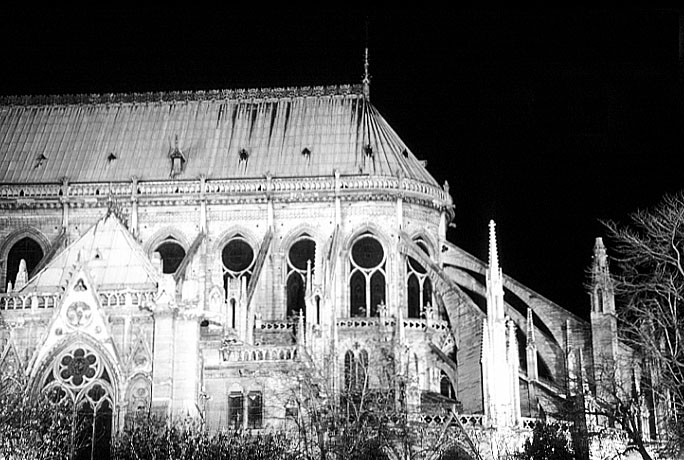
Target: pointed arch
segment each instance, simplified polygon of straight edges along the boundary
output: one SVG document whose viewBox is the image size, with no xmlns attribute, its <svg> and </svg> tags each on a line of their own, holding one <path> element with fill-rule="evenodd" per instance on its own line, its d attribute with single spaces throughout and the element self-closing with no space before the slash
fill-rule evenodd
<svg viewBox="0 0 684 460">
<path fill-rule="evenodd" d="M 342 245 L 341 246 L 344 252 L 349 252 L 354 242 L 364 234 L 369 234 L 379 240 L 383 246 L 389 251 L 394 245 L 390 236 L 386 234 L 385 230 L 379 226 L 371 222 L 367 222 L 360 225 L 351 233 L 346 236 Z"/>
<path fill-rule="evenodd" d="M 138 414 L 145 414 L 149 413 L 151 407 L 152 389 L 152 380 L 150 375 L 144 372 L 140 372 L 131 376 L 128 380 L 126 386 L 124 402 L 125 406 L 125 421 L 128 425 Z"/>
<path fill-rule="evenodd" d="M 389 256 L 390 252 L 388 244 L 383 244 L 382 240 L 373 233 L 367 231 L 359 233 L 351 243 L 347 252 L 347 285 L 349 312 L 349 316 L 377 316 L 387 302 L 389 281 L 388 276 Z"/>
<path fill-rule="evenodd" d="M 17 259 L 15 264 L 10 258 L 10 253 L 16 245 L 21 243 L 22 241 L 27 240 L 35 244 L 40 251 L 40 257 L 36 260 L 32 260 L 38 256 L 37 253 L 27 261 L 27 269 L 30 276 L 32 270 L 37 267 L 41 260 L 49 251 L 51 244 L 48 238 L 40 231 L 31 227 L 26 227 L 17 230 L 11 233 L 5 238 L 0 246 L 0 284 L 0 292 L 6 292 L 8 281 L 14 283 L 14 279 L 8 279 L 8 275 L 12 275 L 16 276 L 16 268 L 10 267 L 9 264 L 18 265 L 20 258 L 27 258 L 30 256 L 21 257 L 21 253 L 12 259 Z"/>
<path fill-rule="evenodd" d="M 146 254 L 151 255 L 155 248 L 165 241 L 170 240 L 176 240 L 180 246 L 187 250 L 190 244 L 188 239 L 182 231 L 172 226 L 165 226 L 154 232 L 153 235 L 146 239 L 145 243 L 143 244 L 143 248 Z"/>
<path fill-rule="evenodd" d="M 281 240 L 279 244 L 279 250 L 286 251 L 298 240 L 302 238 L 307 238 L 312 240 L 316 243 L 317 247 L 324 239 L 319 229 L 307 223 L 302 223 L 287 232 L 287 233 Z"/>
<path fill-rule="evenodd" d="M 220 233 L 214 244 L 211 248 L 211 252 L 219 255 L 228 242 L 236 237 L 244 240 L 253 247 L 258 247 L 260 240 L 253 231 L 246 227 L 240 225 L 236 225 Z"/>
<path fill-rule="evenodd" d="M 174 273 L 180 265 L 189 247 L 188 240 L 182 232 L 172 227 L 164 227 L 156 232 L 144 245 L 145 252 L 151 260 L 154 252 L 158 252 L 162 261 L 162 272 L 166 274 Z"/>
<path fill-rule="evenodd" d="M 299 315 L 299 312 L 306 313 L 306 292 L 311 289 L 311 286 L 307 286 L 309 270 L 312 274 L 316 269 L 319 250 L 318 240 L 312 236 L 311 232 L 303 231 L 304 226 L 300 226 L 299 230 L 291 235 L 285 241 L 287 245 L 281 245 L 284 255 L 283 261 L 286 290 L 286 317 L 293 317 Z"/>
<path fill-rule="evenodd" d="M 122 377 L 122 371 L 120 367 L 118 356 L 113 356 L 99 341 L 84 333 L 78 332 L 65 337 L 53 346 L 50 351 L 46 353 L 39 363 L 34 365 L 30 375 L 28 386 L 32 395 L 38 395 L 43 389 L 56 360 L 66 351 L 79 346 L 84 346 L 95 352 L 102 361 L 103 368 L 107 373 L 111 385 L 113 401 L 115 405 L 119 399 Z"/>
</svg>

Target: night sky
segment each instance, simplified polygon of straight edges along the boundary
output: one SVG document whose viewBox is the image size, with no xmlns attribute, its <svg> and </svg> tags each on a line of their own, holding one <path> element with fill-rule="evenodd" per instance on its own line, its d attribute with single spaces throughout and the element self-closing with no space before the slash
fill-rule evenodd
<svg viewBox="0 0 684 460">
<path fill-rule="evenodd" d="M 356 10 L 340 5 L 336 12 L 291 9 L 242 11 L 194 10 L 174 8 L 95 11 L 60 9 L 23 11 L 6 9 L 0 31 L 0 94 L 93 93 L 274 87 L 360 83 L 363 71 L 363 50 L 367 43 L 370 51 L 371 101 L 441 184 L 447 179 L 456 205 L 455 227 L 449 230 L 449 239 L 478 257 L 487 258 L 487 221 L 496 219 L 501 263 L 505 272 L 545 296 L 584 317 L 589 312 L 584 286 L 594 238 L 604 233 L 600 219 L 626 220 L 630 211 L 655 205 L 663 194 L 678 192 L 684 183 L 681 169 L 684 139 L 684 79 L 680 79 L 678 12 L 670 10 L 378 10 Z"/>
</svg>

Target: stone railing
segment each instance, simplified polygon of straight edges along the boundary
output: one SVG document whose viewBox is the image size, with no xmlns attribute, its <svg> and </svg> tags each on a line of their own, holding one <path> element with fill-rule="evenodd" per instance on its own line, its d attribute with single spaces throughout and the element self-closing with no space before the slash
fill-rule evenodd
<svg viewBox="0 0 684 460">
<path fill-rule="evenodd" d="M 430 320 L 422 318 L 405 318 L 402 323 L 404 328 L 410 330 L 427 330 L 428 328 L 433 329 L 439 331 L 449 331 L 449 325 L 448 321 L 444 320 Z"/>
<path fill-rule="evenodd" d="M 536 418 L 525 417 L 521 417 L 521 421 L 520 424 L 523 429 L 533 430 L 536 426 L 544 423 L 557 426 L 559 430 L 565 431 L 569 431 L 574 423 L 570 421 L 554 419 L 550 417 L 547 418 L 546 422 L 540 419 Z"/>
<path fill-rule="evenodd" d="M 461 424 L 465 427 L 469 427 L 480 428 L 484 426 L 484 415 L 480 414 L 457 414 L 458 419 Z"/>
<path fill-rule="evenodd" d="M 294 330 L 296 326 L 296 322 L 291 321 L 265 320 L 258 320 L 256 324 L 256 329 L 264 331 L 279 331 Z"/>
<path fill-rule="evenodd" d="M 0 294 L 0 310 L 33 310 L 53 308 L 57 305 L 62 295 L 34 294 L 6 293 L 8 294 Z"/>
<path fill-rule="evenodd" d="M 23 184 L 19 185 L 0 185 L 0 199 L 11 199 L 34 198 L 51 198 L 60 197 L 62 194 L 61 185 L 57 184 Z"/>
<path fill-rule="evenodd" d="M 142 199 L 184 197 L 194 199 L 219 200 L 250 195 L 270 195 L 287 199 L 292 197 L 294 192 L 319 192 L 332 196 L 343 195 L 348 192 L 373 191 L 383 191 L 400 196 L 409 195 L 423 200 L 431 206 L 451 209 L 453 202 L 448 193 L 440 187 L 413 179 L 388 176 L 351 176 L 324 176 L 297 178 L 278 178 L 268 177 L 249 179 L 205 179 L 156 181 L 139 181 L 135 179 L 125 182 L 42 184 L 0 184 L 0 200 L 27 201 L 35 200 L 74 201 L 96 202 L 109 196 Z"/>
<path fill-rule="evenodd" d="M 345 329 L 363 329 L 376 328 L 381 326 L 390 327 L 394 327 L 396 323 L 395 319 L 392 317 L 353 317 L 349 318 L 338 319 L 336 323 L 337 327 Z"/>
<path fill-rule="evenodd" d="M 239 346 L 237 347 L 229 347 L 221 349 L 222 358 L 224 362 L 244 362 L 267 361 L 284 361 L 297 359 L 297 347 L 267 347 L 245 346 Z"/>
<path fill-rule="evenodd" d="M 99 294 L 100 304 L 104 307 L 144 306 L 152 302 L 157 291 L 113 291 L 111 292 L 100 292 Z"/>
<path fill-rule="evenodd" d="M 455 414 L 461 425 L 466 428 L 484 428 L 484 414 Z M 448 414 L 420 414 L 421 421 L 429 425 L 442 425 L 448 422 L 451 416 Z M 521 417 L 520 421 L 519 428 L 532 431 L 537 425 L 544 423 L 540 418 Z M 572 426 L 572 422 L 561 420 L 549 419 L 546 423 L 557 426 L 559 430 L 568 431 Z"/>
</svg>

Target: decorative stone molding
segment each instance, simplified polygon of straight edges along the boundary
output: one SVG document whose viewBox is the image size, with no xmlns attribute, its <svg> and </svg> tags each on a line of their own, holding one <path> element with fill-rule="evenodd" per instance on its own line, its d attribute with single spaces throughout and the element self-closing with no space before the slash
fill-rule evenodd
<svg viewBox="0 0 684 460">
<path fill-rule="evenodd" d="M 198 205 L 204 200 L 209 204 L 266 204 L 268 194 L 274 202 L 290 203 L 295 202 L 330 202 L 337 197 L 345 201 L 392 201 L 401 196 L 408 203 L 414 203 L 453 214 L 453 200 L 441 187 L 406 178 L 400 181 L 394 176 L 339 176 L 340 187 L 337 191 L 335 178 L 331 176 L 300 178 L 262 178 L 231 180 L 225 179 L 149 181 L 106 183 L 30 184 L 0 184 L 0 208 L 33 207 L 58 207 L 62 201 L 70 207 L 104 207 L 110 199 L 119 199 L 128 203 L 133 193 L 140 205 L 162 206 L 173 205 Z"/>
<path fill-rule="evenodd" d="M 175 101 L 179 102 L 225 100 L 279 99 L 286 97 L 309 97 L 342 96 L 354 95 L 362 98 L 362 85 L 332 85 L 330 86 L 315 86 L 276 88 L 257 88 L 225 90 L 154 92 L 136 93 L 74 94 L 52 95 L 17 95 L 0 97 L 0 106 L 76 105 L 107 104 L 140 104 Z"/>
<path fill-rule="evenodd" d="M 238 362 L 261 361 L 272 361 L 295 360 L 297 357 L 297 346 L 285 347 L 268 347 L 246 346 L 240 346 L 238 347 L 226 347 L 221 349 L 222 358 L 224 362 Z"/>
<path fill-rule="evenodd" d="M 34 309 L 32 310 L 54 308 L 59 304 L 62 295 L 56 294 L 32 294 L 9 293 L 5 294 L 0 294 L 0 310 L 21 310 Z"/>
</svg>

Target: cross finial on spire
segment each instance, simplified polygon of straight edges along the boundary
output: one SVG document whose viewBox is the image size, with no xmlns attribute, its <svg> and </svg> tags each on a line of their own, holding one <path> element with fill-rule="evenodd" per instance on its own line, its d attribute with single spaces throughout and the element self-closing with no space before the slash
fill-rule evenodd
<svg viewBox="0 0 684 460">
<path fill-rule="evenodd" d="M 365 99 L 369 100 L 370 94 L 370 85 L 369 62 L 369 51 L 368 46 L 366 46 L 364 56 L 364 74 L 362 82 L 363 84 L 363 92 Z"/>
</svg>

